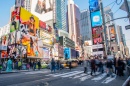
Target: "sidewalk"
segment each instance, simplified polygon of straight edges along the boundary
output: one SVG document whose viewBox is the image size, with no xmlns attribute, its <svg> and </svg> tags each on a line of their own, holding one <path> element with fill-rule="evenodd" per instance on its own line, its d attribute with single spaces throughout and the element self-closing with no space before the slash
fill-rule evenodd
<svg viewBox="0 0 130 86">
<path fill-rule="evenodd" d="M 0 75 L 1 74 L 3 74 L 14 73 L 27 72 L 31 72 L 35 70 L 31 69 L 29 70 L 12 70 L 11 72 L 1 71 Z M 39 69 L 41 70 L 36 69 L 35 71 L 48 71 L 50 69 Z"/>
</svg>

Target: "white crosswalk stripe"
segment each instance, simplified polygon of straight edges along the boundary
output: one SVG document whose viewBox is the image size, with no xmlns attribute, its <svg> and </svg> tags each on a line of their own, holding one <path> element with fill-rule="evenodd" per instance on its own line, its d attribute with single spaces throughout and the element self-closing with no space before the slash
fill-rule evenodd
<svg viewBox="0 0 130 86">
<path fill-rule="evenodd" d="M 34 74 L 43 73 L 47 73 L 49 71 L 34 71 L 32 72 L 25 72 L 25 74 Z"/>
<path fill-rule="evenodd" d="M 105 83 L 106 84 L 112 81 L 116 78 L 116 76 L 112 77 L 105 77 L 108 75 L 105 73 L 101 74 L 100 72 L 96 72 L 94 76 L 91 75 L 87 73 L 88 74 L 84 73 L 82 72 L 84 71 L 71 71 L 73 72 L 60 73 L 50 74 L 45 76 L 59 77 L 65 78 L 78 79 L 82 82 L 86 80 L 92 80 L 97 81 L 104 80 L 100 82 L 103 83 Z"/>
</svg>

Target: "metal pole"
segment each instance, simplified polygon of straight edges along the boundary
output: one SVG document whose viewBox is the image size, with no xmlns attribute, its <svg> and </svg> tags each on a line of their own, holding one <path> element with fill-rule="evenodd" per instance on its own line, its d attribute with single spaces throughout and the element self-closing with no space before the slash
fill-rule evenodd
<svg viewBox="0 0 130 86">
<path fill-rule="evenodd" d="M 128 1 L 126 0 L 124 0 L 126 11 L 128 15 L 128 18 L 130 15 L 128 3 Z M 129 22 L 130 22 L 130 18 L 129 17 Z"/>
<path fill-rule="evenodd" d="M 100 4 L 102 17 L 103 25 L 102 24 L 103 28 L 103 34 L 104 40 L 105 52 L 107 56 L 107 43 L 108 45 L 107 40 L 106 31 L 105 20 L 103 7 L 102 0 L 100 0 Z"/>
</svg>

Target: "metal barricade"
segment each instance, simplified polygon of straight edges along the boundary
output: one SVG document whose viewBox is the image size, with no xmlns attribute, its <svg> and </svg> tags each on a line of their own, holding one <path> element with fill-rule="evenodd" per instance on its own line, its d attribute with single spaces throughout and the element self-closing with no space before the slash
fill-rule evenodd
<svg viewBox="0 0 130 86">
<path fill-rule="evenodd" d="M 130 75 L 125 82 L 124 82 L 122 86 L 130 86 Z"/>
</svg>

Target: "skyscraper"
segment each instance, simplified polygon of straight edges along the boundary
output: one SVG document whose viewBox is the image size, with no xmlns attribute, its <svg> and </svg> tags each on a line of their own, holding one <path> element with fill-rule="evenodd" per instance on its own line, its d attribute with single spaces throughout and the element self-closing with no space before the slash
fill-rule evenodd
<svg viewBox="0 0 130 86">
<path fill-rule="evenodd" d="M 81 12 L 80 26 L 80 34 L 82 37 L 83 42 L 84 41 L 91 40 L 91 29 L 89 28 L 91 28 L 90 15 L 89 17 L 90 14 L 88 10 L 84 10 L 82 11 Z"/>
<path fill-rule="evenodd" d="M 58 0 L 54 1 L 56 2 L 56 27 L 59 29 L 61 29 L 66 31 L 66 5 L 65 0 Z"/>
<path fill-rule="evenodd" d="M 76 4 L 75 5 L 73 0 L 68 0 L 68 5 L 67 12 L 68 10 L 67 14 L 68 13 L 67 15 L 68 19 L 67 17 L 68 23 L 67 21 L 68 25 L 67 23 L 68 27 L 67 25 L 69 33 L 70 40 L 71 38 L 75 43 L 77 46 L 79 44 L 81 40 L 79 39 L 80 35 L 80 22 L 79 24 L 80 18 L 80 10 L 79 8 Z"/>
</svg>

